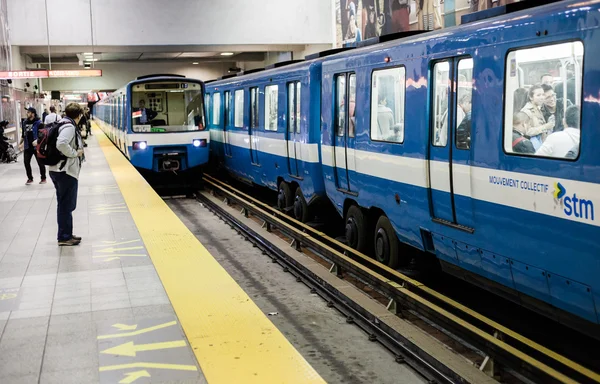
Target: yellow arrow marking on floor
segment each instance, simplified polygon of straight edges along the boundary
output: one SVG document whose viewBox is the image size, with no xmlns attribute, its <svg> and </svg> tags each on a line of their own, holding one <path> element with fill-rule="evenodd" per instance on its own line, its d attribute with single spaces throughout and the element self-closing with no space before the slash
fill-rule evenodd
<svg viewBox="0 0 600 384">
<path fill-rule="evenodd" d="M 150 373 L 149 372 L 145 370 L 141 370 L 141 371 L 130 372 L 125 374 L 126 377 L 120 381 L 119 380 L 119 384 L 130 384 L 142 377 L 151 377 Z"/>
<path fill-rule="evenodd" d="M 131 247 L 115 248 L 111 247 L 98 250 L 95 252 L 108 253 L 113 253 L 121 251 L 137 250 L 144 249 L 144 247 L 142 246 L 134 246 L 136 247 Z"/>
<path fill-rule="evenodd" d="M 187 346 L 185 340 L 177 340 L 179 341 L 160 342 L 147 344 L 143 344 L 135 345 L 133 341 L 119 345 L 115 347 L 110 348 L 100 352 L 100 353 L 107 354 L 132 357 L 135 357 L 137 352 L 151 351 L 156 350 L 169 349 L 183 347 Z"/>
<path fill-rule="evenodd" d="M 138 330 L 137 331 L 118 334 L 101 335 L 96 338 L 100 340 L 103 339 L 116 338 L 134 336 L 145 333 L 175 325 L 178 323 L 175 321 L 169 322 L 150 327 Z"/>
<path fill-rule="evenodd" d="M 5 300 L 12 299 L 16 298 L 17 295 L 15 294 L 1 294 L 0 296 L 0 300 Z"/>
<path fill-rule="evenodd" d="M 118 329 L 121 331 L 132 331 L 136 330 L 138 325 L 136 324 L 132 325 L 128 325 L 119 323 L 115 324 L 114 324 L 111 326 Z"/>
<path fill-rule="evenodd" d="M 138 362 L 140 363 L 135 363 L 116 365 L 99 367 L 99 371 L 102 372 L 118 370 L 125 369 L 144 368 L 165 369 L 174 370 L 193 371 L 197 371 L 197 367 L 194 365 L 168 364 L 160 363 L 156 363 Z"/>
<path fill-rule="evenodd" d="M 122 241 L 121 242 L 113 241 L 104 241 L 102 242 L 106 244 L 98 245 L 93 245 L 93 247 L 99 247 L 116 246 L 128 244 L 138 242 L 141 240 L 139 239 L 136 240 Z"/>
</svg>

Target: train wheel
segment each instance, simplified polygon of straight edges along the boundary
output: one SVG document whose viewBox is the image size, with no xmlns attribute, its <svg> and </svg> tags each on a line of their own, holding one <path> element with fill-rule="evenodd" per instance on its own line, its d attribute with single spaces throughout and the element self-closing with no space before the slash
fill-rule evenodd
<svg viewBox="0 0 600 384">
<path fill-rule="evenodd" d="M 300 187 L 298 187 L 295 192 L 294 207 L 293 211 L 294 213 L 294 217 L 301 222 L 306 223 L 309 219 L 309 209 Z"/>
<path fill-rule="evenodd" d="M 345 230 L 346 241 L 349 246 L 360 252 L 365 253 L 367 247 L 366 230 L 366 218 L 362 210 L 353 204 L 348 210 L 346 215 Z"/>
<path fill-rule="evenodd" d="M 287 182 L 282 181 L 279 186 L 277 203 L 278 207 L 282 211 L 289 207 L 293 206 L 293 196 L 290 188 Z"/>
<path fill-rule="evenodd" d="M 397 268 L 399 263 L 398 253 L 399 251 L 399 242 L 396 234 L 388 218 L 382 215 L 378 220 L 375 228 L 374 247 L 376 260 L 392 268 Z"/>
</svg>

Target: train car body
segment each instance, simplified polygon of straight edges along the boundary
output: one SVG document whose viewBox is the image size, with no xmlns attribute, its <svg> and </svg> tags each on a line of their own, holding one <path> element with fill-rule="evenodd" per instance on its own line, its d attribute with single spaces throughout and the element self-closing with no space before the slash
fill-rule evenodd
<svg viewBox="0 0 600 384">
<path fill-rule="evenodd" d="M 319 156 L 320 128 L 320 93 L 321 66 L 318 60 L 314 62 L 296 64 L 207 83 L 206 101 L 210 132 L 213 144 L 212 148 L 223 166 L 236 177 L 245 181 L 279 191 L 280 206 L 291 207 L 296 199 L 294 209 L 297 217 L 306 216 L 306 209 L 325 196 Z"/>
<path fill-rule="evenodd" d="M 301 143 L 318 148 L 318 158 L 308 146 L 300 174 L 316 194 L 323 191 L 345 221 L 346 240 L 352 246 L 395 268 L 409 263 L 409 246 L 434 255 L 446 271 L 582 331 L 600 337 L 600 217 L 600 152 L 593 148 L 600 134 L 596 123 L 600 118 L 600 3 L 596 1 L 563 1 L 505 14 L 441 30 L 351 50 L 301 64 L 210 83 L 209 93 L 242 91 L 243 124 L 236 128 L 231 114 L 225 128 L 214 124 L 211 133 L 220 146 L 216 154 L 231 172 L 254 183 L 277 189 L 279 177 L 292 183 L 287 119 L 286 95 L 280 93 L 276 132 L 263 131 L 264 101 L 259 102 L 258 131 L 250 126 L 250 87 L 257 87 L 262 101 L 268 85 L 277 83 L 281 92 L 292 74 L 302 81 Z M 545 88 L 535 84 L 544 81 Z"/>
<path fill-rule="evenodd" d="M 599 1 L 566 1 L 335 55 L 323 61 L 321 158 L 327 195 L 350 226 L 361 220 L 363 233 L 352 234 L 373 241 L 376 257 L 390 264 L 391 233 L 384 226 L 367 224 L 387 219 L 401 243 L 435 254 L 446 271 L 501 294 L 556 319 L 597 335 L 600 318 L 600 233 L 597 208 L 600 197 L 600 152 L 592 148 L 600 134 L 596 123 L 600 117 L 598 60 L 600 54 Z M 563 138 L 575 153 L 574 157 L 542 150 L 527 154 L 518 152 L 513 123 L 521 111 L 538 114 L 530 105 L 540 107 L 538 98 L 522 106 L 517 99 L 518 93 L 527 93 L 548 74 L 552 91 L 535 90 L 534 99 L 546 95 L 568 115 L 570 103 L 578 106 L 577 119 L 563 124 Z M 352 135 L 343 118 L 345 101 L 353 98 L 347 92 L 355 92 L 356 128 Z M 407 264 L 401 250 L 392 264 Z M 568 138 L 567 132 L 575 132 L 577 140 Z M 530 140 L 538 139 L 544 133 L 534 133 Z M 581 127 L 576 132 L 564 125 Z M 556 101 L 552 93 L 564 95 Z"/>
<path fill-rule="evenodd" d="M 156 76 L 145 76 L 131 82 L 94 106 L 94 115 L 100 127 L 135 167 L 146 175 L 172 173 L 192 175 L 208 162 L 210 137 L 204 118 L 203 91 L 204 86 L 201 81 L 172 75 L 158 75 Z"/>
</svg>

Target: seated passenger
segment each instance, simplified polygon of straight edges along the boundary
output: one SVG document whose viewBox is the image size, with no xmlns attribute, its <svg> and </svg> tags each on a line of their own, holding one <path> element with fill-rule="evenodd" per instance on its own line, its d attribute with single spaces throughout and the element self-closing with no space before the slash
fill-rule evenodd
<svg viewBox="0 0 600 384">
<path fill-rule="evenodd" d="M 382 140 L 390 135 L 392 131 L 392 127 L 394 126 L 394 119 L 392 110 L 387 106 L 387 99 L 385 95 L 381 93 L 378 99 L 379 102 L 377 112 L 378 135 L 377 139 Z"/>
<path fill-rule="evenodd" d="M 565 108 L 564 103 L 564 99 L 557 99 L 554 90 L 551 86 L 542 83 L 542 88 L 544 91 L 544 95 L 545 99 L 544 104 L 541 109 L 543 115 L 546 121 L 550 121 L 550 117 L 553 115 L 555 122 L 554 132 L 561 131 L 564 129 L 563 121 Z M 568 100 L 566 100 L 567 104 L 567 108 L 573 104 Z"/>
<path fill-rule="evenodd" d="M 530 120 L 529 126 L 525 135 L 529 136 L 534 148 L 538 149 L 545 140 L 549 133 L 553 131 L 555 125 L 555 121 L 552 115 L 547 123 L 541 110 L 541 109 L 545 102 L 544 91 L 541 85 L 537 84 L 532 86 L 529 90 L 528 95 L 529 102 L 520 110 L 529 116 Z"/>
<path fill-rule="evenodd" d="M 562 131 L 552 133 L 546 140 L 540 148 L 536 151 L 536 155 L 558 157 L 565 157 L 570 150 L 575 146 L 579 147 L 580 139 L 580 121 L 579 123 L 580 109 L 578 106 L 570 106 L 565 113 L 565 124 L 566 128 Z"/>
<path fill-rule="evenodd" d="M 461 122 L 457 127 L 456 132 L 456 147 L 462 149 L 469 149 L 471 140 L 471 112 L 469 108 L 469 112 L 467 112 Z"/>
<path fill-rule="evenodd" d="M 528 154 L 535 154 L 535 149 L 531 141 L 523 134 L 528 130 L 529 118 L 527 114 L 523 112 L 518 112 L 513 115 L 512 148 L 513 152 L 517 153 Z"/>
<path fill-rule="evenodd" d="M 575 159 L 578 157 L 579 151 L 579 145 L 576 145 L 569 151 L 565 157 L 565 158 L 570 159 Z"/>
<path fill-rule="evenodd" d="M 399 143 L 403 142 L 403 129 L 402 124 L 397 124 L 393 126 L 393 135 L 387 137 L 386 141 Z"/>
<path fill-rule="evenodd" d="M 158 113 L 152 110 L 145 107 L 145 99 L 144 101 L 143 99 L 139 101 L 139 108 L 134 108 L 133 110 L 134 112 L 141 111 L 142 113 L 141 117 L 135 118 L 134 123 L 136 125 L 141 125 L 146 124 L 152 120 L 156 117 Z"/>
</svg>

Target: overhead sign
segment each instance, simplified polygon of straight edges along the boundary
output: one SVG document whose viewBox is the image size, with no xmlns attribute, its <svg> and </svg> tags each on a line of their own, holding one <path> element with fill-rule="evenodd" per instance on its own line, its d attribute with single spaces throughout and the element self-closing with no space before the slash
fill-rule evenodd
<svg viewBox="0 0 600 384">
<path fill-rule="evenodd" d="M 102 77 L 102 70 L 89 69 L 91 70 L 30 70 L 8 71 L 0 71 L 0 79 L 16 79 L 39 78 L 58 78 L 81 77 Z"/>
<path fill-rule="evenodd" d="M 36 78 L 48 78 L 49 75 L 47 70 L 22 70 L 18 71 L 0 71 L 0 79 L 15 79 Z"/>
<path fill-rule="evenodd" d="M 102 70 L 89 69 L 87 70 L 49 70 L 49 77 L 52 78 L 77 77 L 102 77 Z"/>
</svg>

